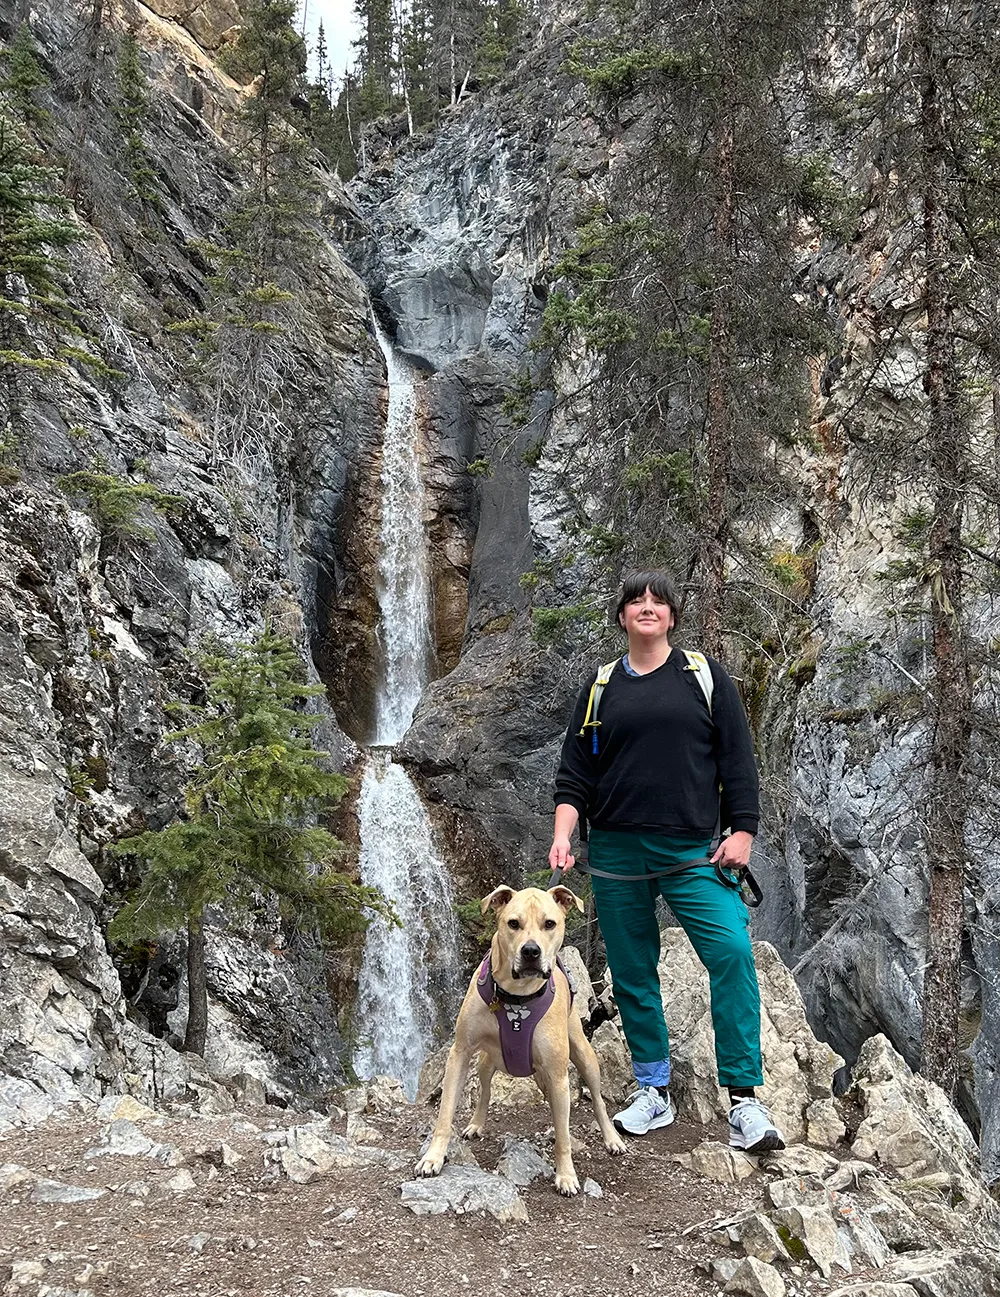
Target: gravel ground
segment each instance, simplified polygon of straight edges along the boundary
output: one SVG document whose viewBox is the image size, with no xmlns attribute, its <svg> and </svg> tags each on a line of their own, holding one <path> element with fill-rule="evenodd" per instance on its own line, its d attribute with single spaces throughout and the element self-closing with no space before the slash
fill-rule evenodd
<svg viewBox="0 0 1000 1297">
<path fill-rule="evenodd" d="M 84 1156 L 101 1143 L 102 1122 L 71 1119 L 0 1137 L 0 1163 L 15 1163 L 63 1184 L 108 1191 L 92 1201 L 61 1203 L 32 1202 L 30 1183 L 0 1193 L 0 1282 L 14 1273 L 3 1292 L 23 1297 L 132 1297 L 328 1296 L 339 1288 L 355 1286 L 413 1297 L 443 1297 L 467 1291 L 488 1297 L 567 1297 L 598 1293 L 613 1297 L 695 1297 L 719 1292 L 719 1285 L 694 1265 L 727 1251 L 687 1228 L 752 1206 L 761 1199 L 763 1177 L 723 1186 L 692 1173 L 669 1159 L 706 1138 L 725 1139 L 725 1131 L 678 1124 L 631 1143 L 627 1155 L 614 1159 L 605 1152 L 586 1105 L 573 1111 L 572 1133 L 587 1145 L 574 1159 L 581 1179 L 593 1177 L 605 1196 L 563 1199 L 543 1180 L 523 1191 L 530 1222 L 504 1225 L 482 1212 L 418 1217 L 402 1206 L 399 1192 L 433 1120 L 430 1109 L 412 1106 L 366 1117 L 377 1148 L 406 1151 L 406 1170 L 366 1167 L 347 1170 L 305 1185 L 292 1183 L 267 1162 L 263 1132 L 310 1119 L 273 1110 L 222 1117 L 165 1116 L 140 1122 L 142 1133 L 183 1153 L 183 1167 L 163 1165 L 147 1156 Z M 484 1170 L 495 1169 L 506 1133 L 540 1140 L 549 1111 L 541 1104 L 491 1112 L 492 1131 L 471 1147 Z M 177 1192 L 167 1182 L 188 1172 L 194 1186 Z"/>
</svg>

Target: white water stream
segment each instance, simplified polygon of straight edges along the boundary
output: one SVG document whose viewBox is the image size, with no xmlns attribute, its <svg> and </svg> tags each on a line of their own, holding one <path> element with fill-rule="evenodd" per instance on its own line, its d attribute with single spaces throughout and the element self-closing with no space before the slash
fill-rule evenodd
<svg viewBox="0 0 1000 1297">
<path fill-rule="evenodd" d="M 394 903 L 402 928 L 375 919 L 366 937 L 355 1015 L 358 1039 L 355 1067 L 362 1078 L 384 1073 L 400 1078 L 409 1097 L 415 1097 L 420 1066 L 435 1038 L 439 1004 L 449 1011 L 456 980 L 458 938 L 450 882 L 445 864 L 435 850 L 430 823 L 417 789 L 404 769 L 378 748 L 397 743 L 405 734 L 429 675 L 431 658 L 429 568 L 415 418 L 417 402 L 414 376 L 376 323 L 376 334 L 386 359 L 389 390 L 388 414 L 382 453 L 382 520 L 379 561 L 380 640 L 384 656 L 375 710 L 375 747 L 368 757 L 358 805 L 361 881 L 376 887 Z"/>
</svg>

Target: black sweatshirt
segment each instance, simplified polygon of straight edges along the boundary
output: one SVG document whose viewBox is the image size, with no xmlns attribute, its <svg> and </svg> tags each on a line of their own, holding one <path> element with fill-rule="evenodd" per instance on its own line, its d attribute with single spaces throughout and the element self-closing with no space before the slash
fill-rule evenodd
<svg viewBox="0 0 1000 1297">
<path fill-rule="evenodd" d="M 630 676 L 619 661 L 603 693 L 598 713 L 598 756 L 593 756 L 593 730 L 578 738 L 596 671 L 579 696 L 564 743 L 555 788 L 555 804 L 571 804 L 598 829 L 656 832 L 668 835 L 710 837 L 715 834 L 720 816 L 719 787 L 722 783 L 721 826 L 756 834 L 759 820 L 758 777 L 745 711 L 733 681 L 719 663 L 709 657 L 714 686 L 711 714 L 695 672 L 683 669 L 689 664 L 683 651 L 674 648 L 663 665 L 646 675 Z"/>
</svg>

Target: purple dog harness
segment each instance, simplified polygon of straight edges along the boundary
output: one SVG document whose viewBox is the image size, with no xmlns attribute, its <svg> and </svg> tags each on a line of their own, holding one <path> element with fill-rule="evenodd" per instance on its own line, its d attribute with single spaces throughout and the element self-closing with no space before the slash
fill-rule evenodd
<svg viewBox="0 0 1000 1297">
<path fill-rule="evenodd" d="M 497 986 L 491 968 L 491 954 L 488 954 L 481 965 L 477 980 L 478 993 L 496 1017 L 499 1029 L 501 1047 L 505 1072 L 515 1076 L 531 1076 L 535 1070 L 532 1064 L 532 1042 L 535 1029 L 551 1005 L 555 995 L 554 975 L 551 974 L 540 990 L 527 996 L 516 996 Z M 575 994 L 572 982 L 559 956 L 555 963 L 566 977 L 572 1002 Z"/>
</svg>

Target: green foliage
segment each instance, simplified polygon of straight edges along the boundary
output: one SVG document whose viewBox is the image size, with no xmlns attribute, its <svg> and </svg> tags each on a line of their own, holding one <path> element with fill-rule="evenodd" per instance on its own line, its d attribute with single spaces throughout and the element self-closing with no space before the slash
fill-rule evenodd
<svg viewBox="0 0 1000 1297">
<path fill-rule="evenodd" d="M 312 824 L 338 801 L 347 787 L 346 779 L 323 768 L 327 755 L 311 746 L 310 731 L 319 718 L 301 710 L 304 703 L 324 689 L 303 683 L 304 666 L 290 642 L 265 633 L 255 643 L 209 653 L 199 664 L 206 683 L 206 703 L 175 705 L 189 723 L 166 741 L 196 745 L 201 760 L 184 789 L 184 819 L 122 840 L 113 849 L 142 863 L 142 879 L 111 922 L 109 937 L 127 943 L 179 929 L 214 904 L 230 912 L 253 912 L 262 893 L 275 896 L 283 908 L 315 921 L 326 938 L 338 939 L 364 930 L 372 914 L 395 918 L 390 906 L 374 888 L 359 885 L 335 868 L 343 848 L 326 829 Z"/>
<path fill-rule="evenodd" d="M 211 266 L 209 307 L 202 316 L 170 325 L 170 333 L 196 341 L 195 358 L 211 389 L 207 397 L 212 414 L 212 454 L 254 477 L 262 461 L 281 476 L 285 471 L 292 438 L 282 426 L 282 397 L 291 361 L 289 338 L 301 308 L 293 290 L 315 262 L 317 240 L 311 226 L 317 209 L 317 191 L 308 162 L 307 121 L 296 106 L 306 94 L 306 47 L 295 26 L 296 0 L 248 0 L 237 40 L 223 50 L 225 70 L 249 85 L 237 116 L 235 153 L 245 166 L 245 182 L 222 217 L 223 238 L 195 245 Z"/>
<path fill-rule="evenodd" d="M 155 533 L 138 523 L 138 516 L 143 505 L 148 504 L 159 513 L 169 513 L 186 503 L 184 496 L 164 492 L 149 483 L 133 483 L 107 472 L 91 469 L 63 476 L 57 480 L 58 488 L 68 495 L 86 497 L 89 512 L 104 535 L 113 538 L 147 541 L 153 539 Z"/>
<path fill-rule="evenodd" d="M 530 468 L 537 467 L 543 454 L 545 441 L 543 437 L 539 437 L 526 449 L 522 455 L 522 462 Z"/>
<path fill-rule="evenodd" d="M 701 70 L 701 62 L 696 52 L 661 48 L 654 45 L 623 49 L 616 41 L 579 42 L 572 47 L 566 65 L 566 71 L 582 80 L 609 103 L 613 103 L 636 92 L 651 73 L 669 78 L 697 76 Z"/>
<path fill-rule="evenodd" d="M 585 600 L 574 604 L 560 607 L 536 607 L 531 609 L 532 633 L 535 641 L 544 646 L 565 642 L 570 633 L 579 632 L 589 639 L 589 634 L 604 624 L 604 613 Z"/>
<path fill-rule="evenodd" d="M 657 482 L 676 494 L 689 494 L 694 487 L 690 452 L 685 451 L 649 454 L 630 462 L 622 471 L 622 483 L 626 488 L 633 489 Z"/>
<path fill-rule="evenodd" d="M 473 477 L 487 478 L 492 477 L 494 471 L 491 461 L 485 457 L 479 457 L 466 464 L 466 472 Z"/>
<path fill-rule="evenodd" d="M 142 63 L 139 46 L 133 33 L 129 32 L 121 39 L 116 62 L 116 96 L 114 112 L 124 173 L 128 181 L 133 199 L 140 204 L 159 206 L 160 200 L 156 185 L 157 175 L 144 139 L 144 131 L 149 107 L 149 85 Z"/>
<path fill-rule="evenodd" d="M 27 123 L 36 127 L 44 126 L 50 120 L 50 113 L 38 103 L 39 91 L 49 88 L 49 80 L 39 62 L 35 43 L 27 22 L 22 22 L 16 30 L 12 43 L 3 53 L 3 72 L 0 78 L 0 92 L 16 113 Z"/>
<path fill-rule="evenodd" d="M 809 594 L 815 582 L 818 546 L 814 545 L 802 551 L 795 551 L 785 546 L 779 547 L 768 556 L 767 567 L 779 587 L 794 598 L 803 599 Z"/>
<path fill-rule="evenodd" d="M 65 291 L 66 264 L 59 254 L 82 235 L 78 227 L 63 217 L 69 206 L 61 191 L 59 172 L 41 164 L 25 134 L 6 113 L 0 110 L 0 434 L 7 442 L 22 426 L 25 389 L 34 379 L 59 371 L 59 361 L 40 351 L 39 334 L 58 334 L 72 328 L 72 315 Z"/>
<path fill-rule="evenodd" d="M 460 929 L 480 947 L 489 946 L 494 929 L 491 914 L 482 915 L 480 900 L 474 899 L 466 901 L 457 901 L 453 906 Z"/>
<path fill-rule="evenodd" d="M 518 375 L 509 389 L 505 392 L 501 405 L 501 412 L 505 418 L 510 419 L 519 425 L 527 424 L 530 414 L 530 406 L 535 390 L 530 374 L 526 371 Z"/>
</svg>

